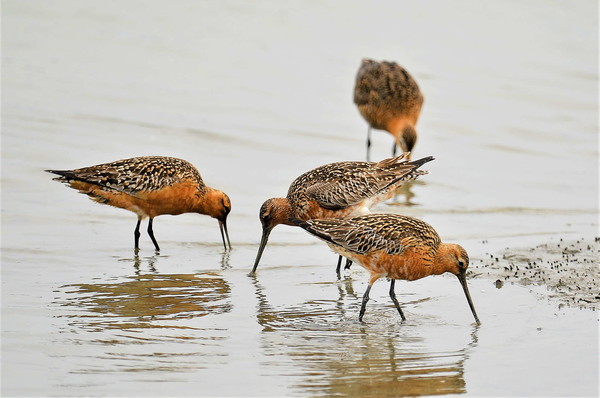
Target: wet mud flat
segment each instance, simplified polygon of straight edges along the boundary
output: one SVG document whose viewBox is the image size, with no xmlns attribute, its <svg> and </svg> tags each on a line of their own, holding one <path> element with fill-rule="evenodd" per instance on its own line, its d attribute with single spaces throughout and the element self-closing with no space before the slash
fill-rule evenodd
<svg viewBox="0 0 600 398">
<path fill-rule="evenodd" d="M 484 258 L 474 260 L 471 267 L 473 276 L 496 279 L 495 284 L 497 288 L 502 288 L 505 283 L 518 283 L 522 285 L 535 285 L 546 286 L 550 291 L 550 297 L 559 300 L 561 305 L 598 310 L 600 302 L 600 271 L 599 267 L 600 249 L 600 237 L 565 240 L 561 238 L 531 247 L 508 247 L 498 252 L 485 254 Z"/>
</svg>

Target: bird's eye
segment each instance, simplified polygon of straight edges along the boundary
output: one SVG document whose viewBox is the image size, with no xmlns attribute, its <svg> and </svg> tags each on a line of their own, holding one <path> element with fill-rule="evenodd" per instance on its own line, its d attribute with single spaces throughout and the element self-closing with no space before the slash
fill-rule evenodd
<svg viewBox="0 0 600 398">
<path fill-rule="evenodd" d="M 459 267 L 462 268 L 464 267 L 465 263 L 461 260 L 459 260 L 458 263 Z"/>
</svg>

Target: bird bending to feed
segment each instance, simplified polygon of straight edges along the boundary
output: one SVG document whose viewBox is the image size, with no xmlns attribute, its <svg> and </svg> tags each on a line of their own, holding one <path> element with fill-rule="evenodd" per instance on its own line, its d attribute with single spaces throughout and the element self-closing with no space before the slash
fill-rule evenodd
<svg viewBox="0 0 600 398">
<path fill-rule="evenodd" d="M 367 140 L 367 162 L 370 158 L 371 134 L 371 128 L 388 131 L 394 138 L 392 156 L 395 156 L 397 147 L 406 152 L 411 152 L 417 139 L 417 134 L 415 127 L 420 113 L 424 98 L 415 80 L 403 67 L 393 62 L 379 62 L 369 59 L 363 59 L 357 74 L 354 91 L 354 102 L 357 106 L 360 113 L 369 124 Z"/>
<path fill-rule="evenodd" d="M 198 170 L 191 164 L 184 160 L 170 157 L 154 156 L 145 156 L 126 159 L 94 166 L 71 170 L 45 170 L 60 176 L 53 179 L 64 183 L 86 195 L 96 202 L 121 208 L 137 213 L 138 219 L 134 233 L 135 249 L 139 249 L 140 224 L 142 219 L 149 217 L 148 233 L 158 253 L 160 249 L 154 236 L 152 226 L 154 217 L 165 214 L 176 215 L 184 213 L 198 213 L 208 215 L 218 220 L 225 249 L 231 248 L 226 221 L 231 208 L 230 199 L 225 193 L 205 185 Z"/>
<path fill-rule="evenodd" d="M 358 320 L 362 322 L 372 284 L 382 276 L 391 279 L 389 294 L 403 321 L 405 317 L 395 295 L 394 288 L 396 279 L 412 281 L 431 275 L 438 275 L 449 272 L 457 276 L 461 284 L 476 322 L 480 324 L 466 283 L 466 272 L 469 262 L 467 252 L 460 245 L 443 243 L 435 230 L 428 224 L 415 218 L 394 214 L 371 214 L 345 219 L 315 219 L 303 221 L 296 219 L 291 221 L 327 243 L 333 251 L 361 264 L 370 274 L 369 284 L 364 294 Z"/>
<path fill-rule="evenodd" d="M 408 152 L 401 156 L 385 159 L 379 162 L 346 161 L 326 164 L 301 175 L 293 181 L 289 188 L 286 198 L 272 198 L 265 201 L 259 213 L 263 231 L 261 240 L 254 265 L 250 275 L 255 273 L 272 229 L 279 224 L 294 225 L 289 218 L 304 220 L 316 218 L 339 218 L 368 213 L 370 208 L 379 202 L 392 197 L 399 186 L 422 175 L 428 174 L 428 171 L 419 170 L 420 166 L 434 159 L 432 156 L 413 161 L 408 160 Z M 337 270 L 338 276 L 341 261 L 339 260 Z"/>
</svg>

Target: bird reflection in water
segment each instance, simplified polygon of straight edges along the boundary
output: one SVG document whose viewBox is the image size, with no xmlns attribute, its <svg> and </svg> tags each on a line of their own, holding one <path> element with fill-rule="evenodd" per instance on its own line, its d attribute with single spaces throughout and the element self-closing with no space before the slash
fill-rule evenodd
<svg viewBox="0 0 600 398">
<path fill-rule="evenodd" d="M 390 316 L 382 318 L 377 324 L 363 325 L 355 321 L 356 308 L 348 309 L 348 300 L 358 307 L 361 295 L 354 292 L 352 279 L 348 277 L 335 282 L 340 296 L 335 300 L 307 301 L 299 305 L 281 306 L 272 305 L 269 301 L 263 287 L 255 277 L 252 281 L 257 299 L 257 321 L 264 329 L 261 338 L 266 356 L 284 357 L 285 361 L 273 360 L 280 364 L 290 361 L 290 367 L 299 378 L 295 386 L 299 392 L 312 396 L 343 396 L 384 397 L 432 395 L 465 393 L 468 389 L 464 378 L 466 361 L 478 341 L 477 334 L 480 326 L 446 324 L 443 320 L 426 322 L 397 322 L 395 308 L 390 305 L 387 311 Z M 424 298 L 411 302 L 418 303 L 430 299 Z"/>
<path fill-rule="evenodd" d="M 135 274 L 139 276 L 142 272 L 143 259 L 147 260 L 148 270 L 152 273 L 158 273 L 155 265 L 157 261 L 157 255 L 154 255 L 142 258 L 138 254 L 136 251 L 132 259 L 126 258 L 119 259 L 119 261 L 126 262 L 133 262 L 133 266 L 135 271 Z"/>
<path fill-rule="evenodd" d="M 357 333 L 353 336 L 338 336 L 339 348 L 352 346 L 356 349 L 341 351 L 337 358 L 323 361 L 311 361 L 315 366 L 307 374 L 326 373 L 328 381 L 326 384 L 313 380 L 307 380 L 303 385 L 311 384 L 312 396 L 350 396 L 375 397 L 420 396 L 458 394 L 467 393 L 465 377 L 465 362 L 477 344 L 477 333 L 480 327 L 476 324 L 469 325 L 470 333 L 466 335 L 442 338 L 439 333 L 433 337 L 429 332 L 419 333 L 420 324 L 415 326 L 412 330 L 395 331 L 389 330 L 375 330 L 370 326 L 361 325 L 357 327 Z M 444 339 L 444 351 L 431 350 L 430 346 L 441 347 L 435 342 Z M 440 324 L 435 326 L 444 329 Z"/>
<path fill-rule="evenodd" d="M 398 187 L 395 192 L 393 197 L 390 201 L 386 202 L 387 205 L 394 206 L 416 206 L 420 203 L 413 201 L 416 195 L 413 191 L 414 185 L 426 185 L 426 182 L 421 180 L 414 180 L 416 181 L 411 181 L 402 186 Z"/>
<path fill-rule="evenodd" d="M 251 281 L 255 288 L 255 294 L 258 300 L 256 317 L 257 315 L 257 323 L 263 327 L 263 331 L 292 330 L 310 331 L 316 328 L 320 330 L 335 330 L 340 320 L 340 314 L 345 317 L 345 309 L 343 304 L 344 298 L 348 295 L 352 295 L 356 298 L 358 297 L 353 293 L 350 280 L 346 279 L 337 283 L 339 294 L 339 299 L 335 300 L 308 300 L 299 305 L 282 308 L 278 308 L 270 303 L 258 278 L 254 274 Z M 343 286 L 350 286 L 350 291 L 346 290 Z"/>
<path fill-rule="evenodd" d="M 97 330 L 118 328 L 122 329 L 141 328 L 191 328 L 176 324 L 167 325 L 163 322 L 159 323 L 154 321 L 169 321 L 214 315 L 230 312 L 232 308 L 231 297 L 231 287 L 218 273 L 212 272 L 197 274 L 159 274 L 156 270 L 156 256 L 141 259 L 136 255 L 133 261 L 135 275 L 119 278 L 111 278 L 98 282 L 82 283 L 66 285 L 60 289 L 66 291 L 66 299 L 59 304 L 85 310 L 83 314 L 78 310 L 70 325 L 76 324 L 81 327 Z M 146 265 L 151 273 L 142 273 Z"/>
<path fill-rule="evenodd" d="M 231 251 L 230 251 L 227 250 L 222 252 L 221 263 L 221 269 L 223 269 L 223 270 L 231 268 L 230 261 Z"/>
</svg>

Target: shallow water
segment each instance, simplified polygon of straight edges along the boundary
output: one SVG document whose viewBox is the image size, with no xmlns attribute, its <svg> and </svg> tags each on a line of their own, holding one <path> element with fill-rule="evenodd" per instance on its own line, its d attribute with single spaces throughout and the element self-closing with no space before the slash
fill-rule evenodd
<svg viewBox="0 0 600 398">
<path fill-rule="evenodd" d="M 399 61 L 414 75 L 426 96 L 414 156 L 436 156 L 427 168 L 432 172 L 410 187 L 410 206 L 403 195 L 376 210 L 413 215 L 433 224 L 445 241 L 463 244 L 475 265 L 493 253 L 598 235 L 598 11 L 596 2 L 420 2 L 411 6 L 393 1 L 349 6 L 344 2 L 178 2 L 168 7 L 159 2 L 3 1 L 2 7 L 2 394 L 11 396 L 184 395 L 209 396 L 598 395 L 598 311 L 566 306 L 543 286 L 506 283 L 500 290 L 493 285 L 497 277 L 478 270 L 469 283 L 482 326 L 476 327 L 456 278 L 449 276 L 397 283 L 396 291 L 408 318 L 403 323 L 387 297 L 387 282 L 375 284 L 363 325 L 356 321 L 368 274 L 356 265 L 339 281 L 334 272 L 336 257 L 325 246 L 300 230 L 284 226 L 275 228 L 255 278 L 248 277 L 260 237 L 258 209 L 266 198 L 284 195 L 290 182 L 301 173 L 326 162 L 365 158 L 366 125 L 352 104 L 353 79 L 362 57 Z M 156 218 L 154 230 L 163 251 L 157 256 L 144 233 L 139 256 L 132 251 L 135 216 L 118 209 L 96 205 L 53 181 L 43 169 L 80 167 L 147 153 L 181 157 L 197 166 L 208 184 L 228 192 L 234 207 L 228 221 L 233 250 L 224 254 L 216 220 L 194 215 Z M 386 133 L 373 132 L 372 158 L 389 157 L 392 138 Z"/>
</svg>

